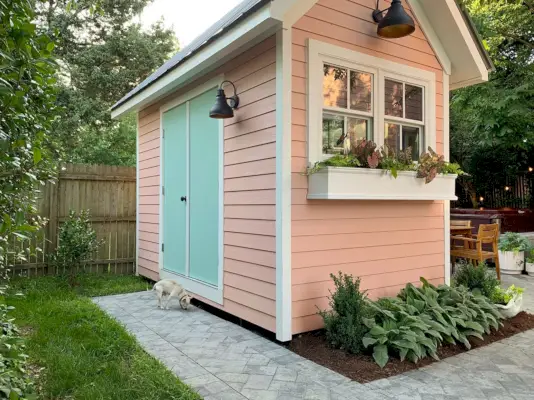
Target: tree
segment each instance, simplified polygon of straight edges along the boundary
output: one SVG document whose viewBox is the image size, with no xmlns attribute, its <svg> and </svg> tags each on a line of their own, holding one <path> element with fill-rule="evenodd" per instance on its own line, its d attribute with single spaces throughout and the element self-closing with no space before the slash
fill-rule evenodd
<svg viewBox="0 0 534 400">
<path fill-rule="evenodd" d="M 34 17 L 32 0 L 0 0 L 0 271 L 0 294 L 4 294 L 7 287 L 7 268 L 13 260 L 24 258 L 25 254 L 17 254 L 11 245 L 28 237 L 42 226 L 43 221 L 36 215 L 35 203 L 40 186 L 55 175 L 55 166 L 48 145 L 49 138 L 48 134 L 57 111 L 55 100 L 56 66 L 52 57 L 54 43 L 45 35 L 38 34 L 33 23 Z M 26 369 L 26 357 L 23 352 L 22 340 L 8 313 L 10 309 L 0 295 L 0 323 L 2 327 L 2 339 L 0 343 L 0 382 L 2 398 L 20 399 L 35 398 L 34 391 Z"/>
<path fill-rule="evenodd" d="M 40 186 L 55 176 L 56 166 L 53 160 L 58 158 L 50 151 L 49 132 L 57 114 L 56 97 L 56 64 L 51 56 L 55 45 L 48 36 L 36 32 L 36 27 L 32 22 L 34 17 L 31 0 L 16 0 L 7 2 L 0 0 L 0 266 L 5 267 L 8 262 L 8 244 L 25 237 L 38 229 L 43 222 L 35 213 L 35 202 Z M 9 259 L 22 258 L 24 254 L 9 254 Z"/>
<path fill-rule="evenodd" d="M 482 37 L 484 43 L 495 65 L 495 71 L 490 74 L 490 82 L 454 91 L 451 95 L 451 158 L 459 163 L 472 177 L 472 190 L 481 193 L 491 184 L 504 184 L 508 178 L 515 177 L 518 172 L 526 170 L 534 148 L 534 68 L 533 64 L 534 46 L 534 0 L 463 0 L 463 4 L 469 11 Z"/>
<path fill-rule="evenodd" d="M 54 126 L 54 135 L 67 161 L 119 165 L 135 165 L 135 121 L 132 116 L 121 122 L 112 121 L 110 117 L 110 107 L 137 85 L 165 61 L 177 48 L 177 42 L 172 31 L 164 29 L 161 21 L 146 31 L 138 24 L 132 22 L 151 0 L 101 0 L 95 8 L 95 0 L 79 0 L 74 3 L 70 0 L 49 0 L 39 8 L 39 23 L 42 30 L 55 37 L 58 43 L 57 54 L 61 67 L 60 91 L 57 103 L 66 111 Z"/>
</svg>

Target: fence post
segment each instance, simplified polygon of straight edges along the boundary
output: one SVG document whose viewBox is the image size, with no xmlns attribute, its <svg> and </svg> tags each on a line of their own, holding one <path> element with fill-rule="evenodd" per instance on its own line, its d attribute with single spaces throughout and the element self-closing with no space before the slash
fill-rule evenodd
<svg viewBox="0 0 534 400">
<path fill-rule="evenodd" d="M 49 251 L 45 252 L 48 257 L 55 251 L 57 247 L 58 229 L 58 210 L 59 206 L 58 201 L 58 195 L 60 182 L 61 181 L 59 176 L 56 183 L 51 184 L 49 200 L 49 215 L 48 230 L 47 235 L 49 242 Z M 49 276 L 55 274 L 54 268 L 50 264 L 48 259 L 45 260 Z"/>
</svg>

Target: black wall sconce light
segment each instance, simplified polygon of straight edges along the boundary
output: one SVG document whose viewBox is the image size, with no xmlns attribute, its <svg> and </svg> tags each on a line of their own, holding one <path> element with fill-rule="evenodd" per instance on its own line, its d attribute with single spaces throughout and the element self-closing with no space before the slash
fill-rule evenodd
<svg viewBox="0 0 534 400">
<path fill-rule="evenodd" d="M 412 18 L 404 9 L 400 0 L 392 0 L 391 5 L 388 9 L 380 11 L 379 6 L 379 0 L 377 0 L 376 9 L 372 12 L 373 20 L 378 23 L 378 27 L 377 32 L 379 36 L 386 38 L 401 38 L 412 34 L 415 30 L 415 24 Z M 387 11 L 388 11 L 384 17 L 383 13 Z"/>
<path fill-rule="evenodd" d="M 210 113 L 210 118 L 219 119 L 224 119 L 233 118 L 234 114 L 233 110 L 238 108 L 239 104 L 239 98 L 237 95 L 235 86 L 232 82 L 228 81 L 221 82 L 221 84 L 217 92 L 215 105 L 211 108 Z M 223 89 L 222 88 L 225 83 L 228 83 L 232 85 L 234 90 L 234 95 L 231 97 L 227 97 Z"/>
</svg>

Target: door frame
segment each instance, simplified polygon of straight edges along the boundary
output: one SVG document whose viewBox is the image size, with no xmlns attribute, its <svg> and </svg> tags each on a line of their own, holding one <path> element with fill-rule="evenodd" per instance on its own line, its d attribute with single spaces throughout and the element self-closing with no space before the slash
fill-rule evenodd
<svg viewBox="0 0 534 400">
<path fill-rule="evenodd" d="M 219 186 L 218 245 L 218 283 L 217 287 L 193 278 L 163 269 L 163 254 L 162 249 L 164 242 L 164 197 L 163 193 L 164 175 L 164 156 L 163 119 L 164 113 L 185 103 L 187 111 L 186 120 L 186 127 L 187 133 L 186 142 L 187 146 L 186 153 L 187 164 L 186 183 L 187 197 L 190 192 L 190 177 L 189 170 L 190 162 L 189 139 L 190 135 L 189 128 L 189 101 L 201 95 L 210 90 L 217 89 L 224 80 L 224 76 L 220 75 L 211 79 L 180 96 L 165 103 L 160 106 L 160 162 L 159 171 L 160 175 L 159 206 L 159 253 L 158 260 L 160 279 L 174 279 L 184 286 L 185 290 L 221 305 L 223 304 L 224 226 L 224 120 L 219 120 L 218 125 L 219 149 Z M 190 243 L 189 226 L 189 203 L 186 203 L 186 273 L 189 274 L 189 247 Z"/>
</svg>

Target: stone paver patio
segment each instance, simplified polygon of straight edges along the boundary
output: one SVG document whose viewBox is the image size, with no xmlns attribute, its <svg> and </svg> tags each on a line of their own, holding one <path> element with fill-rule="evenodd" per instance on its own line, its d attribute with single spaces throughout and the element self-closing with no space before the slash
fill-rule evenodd
<svg viewBox="0 0 534 400">
<path fill-rule="evenodd" d="M 402 375 L 365 384 L 360 384 L 301 357 L 278 345 L 250 331 L 195 307 L 183 312 L 176 302 L 169 312 L 157 309 L 154 292 L 143 292 L 123 295 L 101 297 L 93 300 L 103 309 L 122 323 L 134 334 L 145 349 L 172 370 L 181 380 L 190 385 L 206 400 L 241 400 L 248 399 L 275 400 L 292 399 L 345 400 L 404 399 L 408 400 L 445 399 L 534 399 L 534 331 L 526 332 L 494 344 L 462 354 Z M 534 282 L 532 278 L 520 277 L 504 277 L 504 282 L 527 288 L 526 309 L 534 312 Z"/>
</svg>

